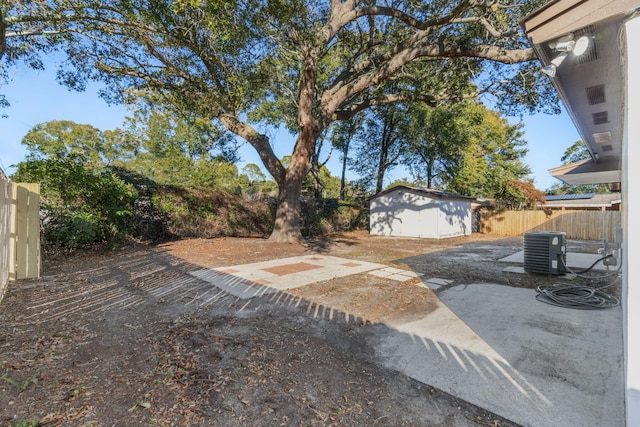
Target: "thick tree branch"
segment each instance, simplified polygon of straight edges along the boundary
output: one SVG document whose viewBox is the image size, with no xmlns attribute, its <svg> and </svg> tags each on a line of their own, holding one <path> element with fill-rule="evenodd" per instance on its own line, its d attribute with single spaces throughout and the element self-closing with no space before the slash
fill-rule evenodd
<svg viewBox="0 0 640 427">
<path fill-rule="evenodd" d="M 537 58 L 532 48 L 514 49 L 508 49 L 493 45 L 480 45 L 465 47 L 452 43 L 444 42 L 436 45 L 432 44 L 423 46 L 417 46 L 415 54 L 419 57 L 457 58 L 464 57 L 486 59 L 505 64 L 513 64 L 531 61 Z"/>
<path fill-rule="evenodd" d="M 138 33 L 140 38 L 148 52 L 163 65 L 164 68 L 169 70 L 177 76 L 186 81 L 190 80 L 190 75 L 184 70 L 177 66 L 172 60 L 161 53 L 159 49 L 156 48 L 157 44 L 151 39 L 146 32 L 139 31 Z"/>
<path fill-rule="evenodd" d="M 327 115 L 331 116 L 345 101 L 371 87 L 379 84 L 387 79 L 404 66 L 416 59 L 421 57 L 442 58 L 455 58 L 468 57 L 482 59 L 487 59 L 508 64 L 513 64 L 532 60 L 536 58 L 532 49 L 520 49 L 508 50 L 496 46 L 482 45 L 464 48 L 456 44 L 444 43 L 413 47 L 399 52 L 384 64 L 369 72 L 355 78 L 347 84 L 325 91 L 322 98 L 322 105 Z"/>
<path fill-rule="evenodd" d="M 2 9 L 0 9 L 0 57 L 1 59 L 6 49 L 6 39 L 5 32 L 6 32 L 4 16 Z"/>
<path fill-rule="evenodd" d="M 462 95 L 455 94 L 453 95 L 445 93 L 436 96 L 432 95 L 414 94 L 407 93 L 403 94 L 390 94 L 373 98 L 369 98 L 357 103 L 352 103 L 346 108 L 340 109 L 333 114 L 332 120 L 349 120 L 362 111 L 374 106 L 386 105 L 395 103 L 410 102 L 418 102 L 423 103 L 431 107 L 436 107 L 443 102 L 452 101 L 458 101 L 477 98 L 481 92 L 477 91 L 475 92 Z"/>
<path fill-rule="evenodd" d="M 148 73 L 143 72 L 136 68 L 123 66 L 119 67 L 112 66 L 98 60 L 96 60 L 95 67 L 102 72 L 123 77 L 129 77 L 143 80 L 154 86 L 156 86 L 165 90 L 170 89 L 175 89 L 176 87 L 165 82 L 165 81 L 153 77 Z"/>
<path fill-rule="evenodd" d="M 360 18 L 367 16 L 380 16 L 389 17 L 397 19 L 410 27 L 420 30 L 427 30 L 434 27 L 438 27 L 452 23 L 454 19 L 466 13 L 472 6 L 472 2 L 466 0 L 460 2 L 446 14 L 427 21 L 420 20 L 398 9 L 392 7 L 378 6 L 374 5 L 356 9 L 356 2 L 350 1 L 340 5 L 339 2 L 332 2 L 332 11 L 331 18 L 324 30 L 328 41 L 336 36 L 338 32 L 348 24 Z"/>
<path fill-rule="evenodd" d="M 387 95 L 373 98 L 369 98 L 360 102 L 351 104 L 347 107 L 339 110 L 334 113 L 332 117 L 333 120 L 348 120 L 350 119 L 360 112 L 374 106 L 384 105 L 402 102 L 423 102 L 428 105 L 434 107 L 440 102 L 446 99 L 440 99 L 430 96 L 422 96 L 406 94 L 389 94 Z"/>
<path fill-rule="evenodd" d="M 285 178 L 285 169 L 274 153 L 267 136 L 259 133 L 251 126 L 239 120 L 235 115 L 227 113 L 221 113 L 218 117 L 221 122 L 233 133 L 244 139 L 254 147 L 259 155 L 263 163 L 278 185 L 282 185 Z"/>
</svg>

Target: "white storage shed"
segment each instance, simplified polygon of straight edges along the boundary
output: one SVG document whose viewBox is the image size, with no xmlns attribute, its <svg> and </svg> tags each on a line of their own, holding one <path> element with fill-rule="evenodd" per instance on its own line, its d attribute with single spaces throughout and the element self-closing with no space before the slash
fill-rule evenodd
<svg viewBox="0 0 640 427">
<path fill-rule="evenodd" d="M 375 235 L 407 237 L 436 238 L 436 239 L 468 235 L 472 233 L 472 222 L 471 205 L 475 198 L 439 190 L 404 186 L 397 186 L 374 195 L 370 199 L 370 234 Z"/>
</svg>

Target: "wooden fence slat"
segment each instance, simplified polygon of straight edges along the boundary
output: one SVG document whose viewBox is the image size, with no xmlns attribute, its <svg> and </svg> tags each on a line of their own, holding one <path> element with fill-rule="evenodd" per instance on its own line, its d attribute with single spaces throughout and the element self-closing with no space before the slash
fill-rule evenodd
<svg viewBox="0 0 640 427">
<path fill-rule="evenodd" d="M 28 212 L 29 190 L 25 186 L 15 185 L 16 217 L 16 279 L 21 279 L 27 277 L 28 242 Z"/>
<path fill-rule="evenodd" d="M 39 184 L 24 184 L 20 183 L 13 186 L 16 188 L 16 215 L 15 219 L 16 223 L 16 279 L 32 278 L 39 277 L 40 271 L 40 247 L 39 200 Z"/>
<path fill-rule="evenodd" d="M 40 185 L 32 183 L 30 184 L 17 184 L 20 186 L 25 186 L 28 190 L 27 195 L 28 199 L 27 204 L 27 234 L 25 278 L 36 278 L 40 276 L 40 265 L 41 267 L 40 257 Z"/>
<path fill-rule="evenodd" d="M 16 266 L 17 254 L 17 236 L 18 232 L 17 227 L 18 224 L 16 220 L 18 216 L 17 211 L 17 197 L 18 189 L 16 185 L 10 182 L 10 191 L 11 197 L 10 201 L 9 228 L 9 280 L 16 280 L 17 276 Z"/>
</svg>

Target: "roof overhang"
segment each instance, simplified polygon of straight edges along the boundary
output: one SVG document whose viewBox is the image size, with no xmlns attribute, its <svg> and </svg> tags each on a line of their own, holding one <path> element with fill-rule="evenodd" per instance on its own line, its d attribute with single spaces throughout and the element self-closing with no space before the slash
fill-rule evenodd
<svg viewBox="0 0 640 427">
<path fill-rule="evenodd" d="M 544 65 L 558 64 L 551 80 L 591 155 L 590 161 L 550 169 L 552 175 L 570 185 L 620 182 L 624 132 L 624 116 L 626 84 L 624 24 L 640 7 L 640 0 L 553 0 L 524 19 L 522 25 L 536 53 Z M 571 51 L 564 53 L 558 48 L 557 42 L 571 40 L 576 41 L 583 37 L 589 39 L 588 48 L 580 56 Z M 575 141 L 558 141 L 569 146 Z"/>
<path fill-rule="evenodd" d="M 621 182 L 621 171 L 619 167 L 619 162 L 615 161 L 611 162 L 602 162 L 596 163 L 591 158 L 583 161 L 561 166 L 549 170 L 550 174 L 569 185 L 598 184 L 609 184 Z"/>
</svg>

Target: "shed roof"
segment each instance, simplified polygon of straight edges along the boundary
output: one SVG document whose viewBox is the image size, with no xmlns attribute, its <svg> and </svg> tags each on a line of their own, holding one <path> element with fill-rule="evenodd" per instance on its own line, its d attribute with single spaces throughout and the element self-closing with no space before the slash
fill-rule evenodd
<svg viewBox="0 0 640 427">
<path fill-rule="evenodd" d="M 448 199 L 458 199 L 471 202 L 476 200 L 476 198 L 469 196 L 463 195 L 442 190 L 402 185 L 398 185 L 383 191 L 371 196 L 370 199 L 374 199 L 395 191 L 402 190 L 402 189 L 416 193 L 422 194 L 437 198 Z"/>
</svg>

